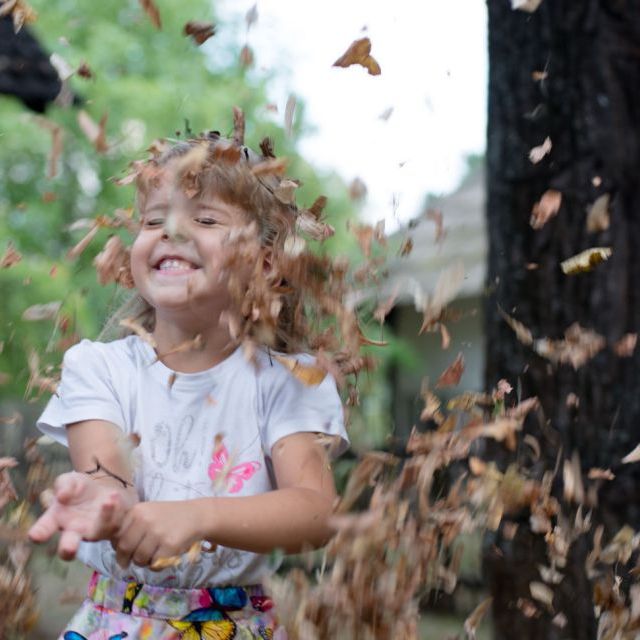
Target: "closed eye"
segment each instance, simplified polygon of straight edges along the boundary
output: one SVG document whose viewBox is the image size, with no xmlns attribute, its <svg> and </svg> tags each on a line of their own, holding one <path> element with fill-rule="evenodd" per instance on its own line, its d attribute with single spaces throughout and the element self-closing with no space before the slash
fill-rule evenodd
<svg viewBox="0 0 640 640">
<path fill-rule="evenodd" d="M 151 217 L 145 217 L 143 221 L 143 226 L 149 228 L 158 227 L 164 225 L 165 220 L 164 217 L 153 216 Z"/>
<path fill-rule="evenodd" d="M 195 221 L 200 224 L 206 226 L 213 226 L 217 224 L 218 224 L 218 220 L 212 217 L 208 216 L 200 216 L 196 218 L 195 217 Z"/>
</svg>

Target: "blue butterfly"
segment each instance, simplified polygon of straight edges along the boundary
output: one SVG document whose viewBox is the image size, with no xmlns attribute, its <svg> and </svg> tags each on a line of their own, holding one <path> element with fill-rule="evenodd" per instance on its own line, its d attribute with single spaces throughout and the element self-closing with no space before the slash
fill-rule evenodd
<svg viewBox="0 0 640 640">
<path fill-rule="evenodd" d="M 81 634 L 74 631 L 68 631 L 63 635 L 64 640 L 87 640 L 87 638 Z M 108 640 L 121 640 L 129 636 L 126 632 L 122 632 L 117 634 L 110 636 Z"/>
</svg>

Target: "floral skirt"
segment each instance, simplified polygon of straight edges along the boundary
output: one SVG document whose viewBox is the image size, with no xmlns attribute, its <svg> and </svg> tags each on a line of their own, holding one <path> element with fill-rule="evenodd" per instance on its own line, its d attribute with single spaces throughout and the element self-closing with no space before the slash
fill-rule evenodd
<svg viewBox="0 0 640 640">
<path fill-rule="evenodd" d="M 88 596 L 58 640 L 119 640 L 123 638 L 149 640 L 286 640 L 287 634 L 277 623 L 272 601 L 264 592 L 261 586 L 204 588 L 198 589 L 174 589 L 116 580 L 94 572 L 89 585 Z"/>
</svg>

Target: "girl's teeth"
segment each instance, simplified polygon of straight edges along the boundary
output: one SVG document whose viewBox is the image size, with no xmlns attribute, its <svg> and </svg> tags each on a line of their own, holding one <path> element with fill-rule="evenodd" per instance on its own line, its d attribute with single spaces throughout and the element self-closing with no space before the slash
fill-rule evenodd
<svg viewBox="0 0 640 640">
<path fill-rule="evenodd" d="M 159 270 L 188 270 L 193 269 L 189 263 L 179 260 L 173 259 L 169 259 L 167 260 L 163 260 L 159 266 Z"/>
</svg>

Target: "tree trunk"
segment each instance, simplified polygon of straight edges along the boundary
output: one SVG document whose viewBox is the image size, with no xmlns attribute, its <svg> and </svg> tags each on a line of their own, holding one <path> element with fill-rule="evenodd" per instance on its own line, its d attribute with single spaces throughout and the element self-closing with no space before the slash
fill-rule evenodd
<svg viewBox="0 0 640 640">
<path fill-rule="evenodd" d="M 612 468 L 617 478 L 600 490 L 598 518 L 608 525 L 605 541 L 623 523 L 639 524 L 640 486 L 636 465 L 621 465 L 619 460 L 640 442 L 640 362 L 637 349 L 631 357 L 618 357 L 612 346 L 626 333 L 637 333 L 640 325 L 640 0 L 544 0 L 536 12 L 512 11 L 509 0 L 489 0 L 489 112 L 487 149 L 489 257 L 486 321 L 487 351 L 486 384 L 489 389 L 501 378 L 507 378 L 522 397 L 538 396 L 544 418 L 526 425 L 541 443 L 546 468 L 553 468 L 559 455 L 567 459 L 577 450 L 584 470 L 594 467 Z M 590 639 L 596 637 L 591 585 L 584 571 L 584 558 L 589 549 L 588 539 L 580 539 L 572 548 L 563 582 L 555 589 L 554 608 L 569 619 L 564 630 L 551 623 L 552 613 L 528 619 L 517 606 L 518 598 L 530 598 L 529 581 L 540 580 L 536 564 L 545 564 L 544 541 L 520 528 L 514 541 L 506 541 L 499 532 L 486 546 L 485 567 L 494 602 L 496 639 Z M 562 339 L 566 329 L 575 322 L 604 336 L 606 347 L 577 370 L 568 364 L 551 364 L 519 341 L 499 313 L 498 306 L 530 329 L 534 338 Z M 613 248 L 612 257 L 591 272 L 570 276 L 563 274 L 559 262 L 594 245 Z M 533 205 L 548 188 L 562 192 L 562 204 L 557 216 L 537 231 L 529 223 Z M 611 196 L 609 229 L 588 234 L 585 211 L 603 193 Z M 529 160 L 529 149 L 542 144 L 549 136 L 553 150 L 536 165 Z"/>
</svg>

